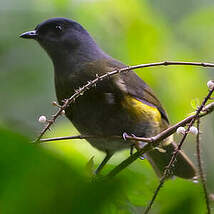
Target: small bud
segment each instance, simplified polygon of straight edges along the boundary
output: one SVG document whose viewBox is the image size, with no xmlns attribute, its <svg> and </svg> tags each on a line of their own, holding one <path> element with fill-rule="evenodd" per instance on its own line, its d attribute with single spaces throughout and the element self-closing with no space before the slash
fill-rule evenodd
<svg viewBox="0 0 214 214">
<path fill-rule="evenodd" d="M 192 179 L 192 182 L 197 184 L 198 182 L 199 184 L 199 180 L 198 176 L 194 176 Z"/>
<path fill-rule="evenodd" d="M 212 201 L 214 201 L 214 194 L 212 192 L 209 196 L 209 199 Z"/>
<path fill-rule="evenodd" d="M 42 116 L 44 115 L 40 116 L 38 120 L 40 123 L 44 123 L 48 121 L 47 120 L 46 116 Z"/>
<path fill-rule="evenodd" d="M 196 127 L 192 126 L 191 125 L 189 132 L 193 135 L 197 135 L 198 133 L 198 129 Z"/>
<path fill-rule="evenodd" d="M 178 134 L 184 135 L 186 130 L 184 127 L 178 127 L 176 131 L 177 135 Z"/>
<path fill-rule="evenodd" d="M 61 115 L 65 115 L 65 110 L 62 110 L 61 113 Z"/>
<path fill-rule="evenodd" d="M 209 80 L 207 83 L 208 88 L 211 90 L 214 88 L 214 81 L 213 80 Z"/>
<path fill-rule="evenodd" d="M 57 107 L 60 108 L 62 107 L 55 101 L 51 103 L 53 104 L 52 105 Z"/>
<path fill-rule="evenodd" d="M 56 101 L 53 101 L 52 104 L 53 106 L 57 106 L 58 105 Z"/>
</svg>

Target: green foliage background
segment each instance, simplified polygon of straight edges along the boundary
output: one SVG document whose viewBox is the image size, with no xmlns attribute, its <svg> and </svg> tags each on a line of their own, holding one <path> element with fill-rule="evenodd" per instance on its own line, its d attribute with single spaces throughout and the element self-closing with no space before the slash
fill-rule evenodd
<svg viewBox="0 0 214 214">
<path fill-rule="evenodd" d="M 28 30 L 32 30 L 36 25 L 47 18 L 60 16 L 75 19 L 85 27 L 107 53 L 129 65 L 169 60 L 214 62 L 213 50 L 214 46 L 214 2 L 210 0 L 182 0 L 178 1 L 172 0 L 72 0 L 30 0 L 8 1 L 2 0 L 0 10 L 0 106 L 0 212 L 4 214 L 21 213 L 64 213 L 141 213 L 149 200 L 158 183 L 158 179 L 146 160 L 138 160 L 116 178 L 111 181 L 91 182 L 85 168 L 88 161 L 93 155 L 96 165 L 102 160 L 103 154 L 93 148 L 84 140 L 48 144 L 36 146 L 28 143 L 38 134 L 42 127 L 37 121 L 40 115 L 51 115 L 55 110 L 51 104 L 55 99 L 53 80 L 52 64 L 45 52 L 34 41 L 25 41 L 18 38 L 19 34 Z M 154 90 L 167 110 L 172 124 L 181 119 L 194 110 L 192 103 L 202 100 L 207 93 L 206 81 L 214 78 L 213 69 L 182 66 L 172 67 L 146 68 L 137 72 Z M 205 212 L 203 194 L 200 184 L 176 178 L 167 182 L 159 195 L 151 213 L 190 213 L 199 214 Z M 202 121 L 202 138 L 203 156 L 209 191 L 214 192 L 213 147 L 214 131 L 214 116 L 211 115 Z M 54 126 L 47 136 L 57 136 L 72 135 L 77 133 L 69 121 L 62 117 Z M 104 174 L 128 155 L 128 151 L 117 153 L 103 172 Z M 189 137 L 184 149 L 194 158 L 195 148 L 194 137 Z"/>
</svg>

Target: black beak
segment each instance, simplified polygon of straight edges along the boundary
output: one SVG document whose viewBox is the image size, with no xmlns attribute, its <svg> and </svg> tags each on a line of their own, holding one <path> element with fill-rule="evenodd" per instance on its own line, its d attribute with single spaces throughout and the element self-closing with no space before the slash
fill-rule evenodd
<svg viewBox="0 0 214 214">
<path fill-rule="evenodd" d="M 38 35 L 36 31 L 34 30 L 32 31 L 26 32 L 21 34 L 20 36 L 21 38 L 30 39 L 37 39 Z"/>
</svg>

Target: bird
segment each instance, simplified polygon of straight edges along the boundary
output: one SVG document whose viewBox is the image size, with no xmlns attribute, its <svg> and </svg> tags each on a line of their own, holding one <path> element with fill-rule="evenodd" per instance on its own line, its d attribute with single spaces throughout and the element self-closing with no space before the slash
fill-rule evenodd
<svg viewBox="0 0 214 214">
<path fill-rule="evenodd" d="M 110 136 L 123 136 L 127 134 L 135 136 L 147 137 L 151 137 L 156 135 L 170 126 L 167 114 L 163 107 L 151 88 L 133 71 L 120 73 L 97 83 L 96 86 L 87 91 L 68 107 L 65 110 L 65 115 L 73 124 L 82 135 L 108 136 L 104 138 L 91 138 L 87 140 L 92 146 L 107 154 L 96 170 L 97 175 L 116 152 L 125 149 L 130 149 L 134 143 L 123 139 L 114 139 Z M 54 76 L 56 96 L 59 104 L 62 105 L 64 100 L 74 94 L 76 90 L 97 77 L 105 74 L 116 69 L 126 68 L 125 64 L 105 53 L 98 45 L 86 29 L 76 21 L 67 18 L 57 17 L 48 19 L 37 25 L 34 30 L 25 32 L 20 35 L 21 38 L 36 40 L 47 53 L 52 61 L 54 69 Z M 161 143 L 161 149 L 154 149 L 146 153 L 145 156 L 151 164 L 156 173 L 160 177 L 163 175 L 164 171 L 177 147 L 171 135 Z M 187 155 L 180 149 L 174 165 L 171 174 L 185 179 L 193 179 L 196 175 L 196 170 L 194 165 Z M 136 142 L 137 147 L 145 146 L 145 142 Z"/>
</svg>

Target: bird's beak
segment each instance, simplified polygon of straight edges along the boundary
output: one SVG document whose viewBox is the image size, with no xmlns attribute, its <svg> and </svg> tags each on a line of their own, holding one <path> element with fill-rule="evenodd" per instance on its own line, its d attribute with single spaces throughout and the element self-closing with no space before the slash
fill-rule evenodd
<svg viewBox="0 0 214 214">
<path fill-rule="evenodd" d="M 21 34 L 20 36 L 21 38 L 30 39 L 37 39 L 38 37 L 38 35 L 36 31 L 34 29 L 33 31 L 29 31 Z"/>
</svg>

